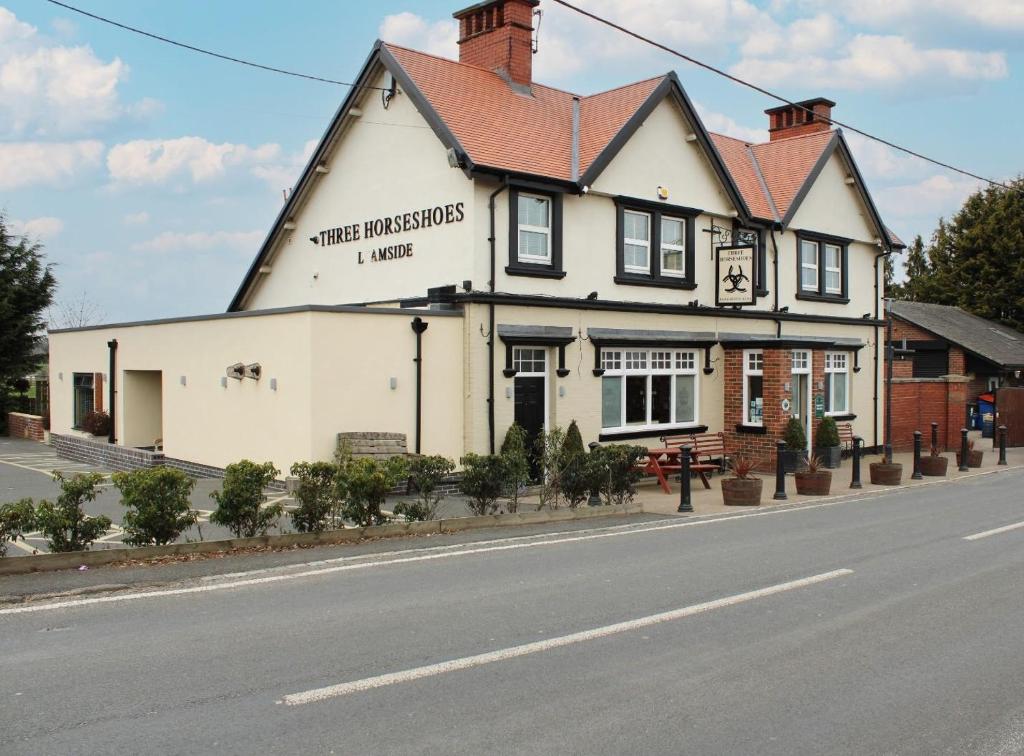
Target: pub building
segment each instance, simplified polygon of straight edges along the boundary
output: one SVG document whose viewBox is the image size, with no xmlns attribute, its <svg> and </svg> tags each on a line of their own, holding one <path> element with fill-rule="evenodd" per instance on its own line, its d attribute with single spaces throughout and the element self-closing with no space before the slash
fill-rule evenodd
<svg viewBox="0 0 1024 756">
<path fill-rule="evenodd" d="M 88 410 L 106 408 L 115 418 L 105 459 L 121 466 L 162 462 L 200 471 L 244 458 L 273 461 L 284 471 L 296 460 L 330 459 L 339 433 L 404 434 L 409 451 L 459 456 L 495 451 L 513 420 L 532 434 L 576 420 L 585 442 L 659 444 L 661 436 L 724 431 L 726 448 L 773 464 L 774 446 L 790 416 L 805 422 L 809 442 L 822 416 L 849 422 L 868 448 L 883 444 L 882 257 L 903 244 L 884 226 L 842 133 L 827 120 L 835 103 L 823 97 L 767 111 L 770 139 L 757 145 L 707 131 L 675 72 L 586 96 L 535 83 L 531 71 L 536 0 L 491 0 L 459 11 L 459 61 L 377 41 L 224 313 L 51 332 L 52 439 L 64 454 L 94 453 L 96 443 L 78 429 Z"/>
</svg>

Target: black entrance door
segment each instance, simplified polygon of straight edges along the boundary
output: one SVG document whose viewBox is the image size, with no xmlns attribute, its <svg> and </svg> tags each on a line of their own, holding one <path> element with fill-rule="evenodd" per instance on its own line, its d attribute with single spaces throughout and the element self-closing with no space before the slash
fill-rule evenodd
<svg viewBox="0 0 1024 756">
<path fill-rule="evenodd" d="M 514 420 L 525 430 L 527 449 L 531 462 L 531 478 L 536 481 L 540 479 L 540 466 L 537 460 L 536 449 L 537 440 L 543 431 L 545 411 L 544 402 L 544 377 L 521 377 L 517 376 L 514 381 Z"/>
</svg>

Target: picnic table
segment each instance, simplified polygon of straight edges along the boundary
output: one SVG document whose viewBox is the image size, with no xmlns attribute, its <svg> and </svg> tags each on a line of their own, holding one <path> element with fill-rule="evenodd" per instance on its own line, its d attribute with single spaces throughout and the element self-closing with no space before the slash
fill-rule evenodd
<svg viewBox="0 0 1024 756">
<path fill-rule="evenodd" d="M 643 473 L 656 476 L 663 490 L 667 494 L 671 492 L 666 473 L 681 472 L 680 455 L 680 447 L 670 447 L 647 449 L 647 461 L 643 468 Z M 691 470 L 697 473 L 705 488 L 710 490 L 711 486 L 706 475 L 702 465 L 697 464 L 698 449 L 692 446 L 690 450 L 691 460 Z"/>
</svg>

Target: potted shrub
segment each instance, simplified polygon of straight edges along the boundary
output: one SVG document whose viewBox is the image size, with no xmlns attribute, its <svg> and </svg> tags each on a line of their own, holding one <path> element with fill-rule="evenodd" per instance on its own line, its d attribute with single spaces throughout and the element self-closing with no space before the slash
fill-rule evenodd
<svg viewBox="0 0 1024 756">
<path fill-rule="evenodd" d="M 968 439 L 967 444 L 968 449 L 967 460 L 967 466 L 970 468 L 978 468 L 982 465 L 984 452 L 981 450 L 975 450 L 975 439 Z M 961 463 L 961 453 L 957 452 L 956 457 L 958 467 Z"/>
<path fill-rule="evenodd" d="M 920 463 L 920 468 L 922 475 L 933 477 L 941 477 L 946 475 L 949 459 L 941 454 L 937 447 L 931 446 L 929 455 L 921 458 Z"/>
<path fill-rule="evenodd" d="M 820 457 L 811 457 L 807 462 L 807 470 L 795 472 L 795 478 L 797 493 L 803 495 L 829 495 L 832 476 L 831 470 L 823 469 Z"/>
<path fill-rule="evenodd" d="M 823 465 L 828 468 L 839 468 L 841 461 L 841 445 L 835 420 L 830 417 L 825 417 L 818 426 L 815 436 L 815 444 L 814 455 L 820 458 Z"/>
<path fill-rule="evenodd" d="M 756 462 L 740 455 L 732 459 L 730 469 L 733 477 L 722 478 L 721 485 L 724 505 L 732 506 L 755 506 L 760 504 L 763 480 L 753 474 Z"/>
<path fill-rule="evenodd" d="M 882 461 L 870 463 L 869 467 L 870 477 L 870 483 L 878 485 L 899 485 L 902 477 L 902 463 L 893 463 L 889 457 L 884 457 Z"/>
<path fill-rule="evenodd" d="M 794 473 L 799 469 L 803 468 L 807 462 L 806 455 L 807 440 L 802 422 L 797 417 L 791 417 L 786 426 L 783 436 L 785 443 L 785 448 L 782 452 L 782 459 L 785 472 Z"/>
</svg>

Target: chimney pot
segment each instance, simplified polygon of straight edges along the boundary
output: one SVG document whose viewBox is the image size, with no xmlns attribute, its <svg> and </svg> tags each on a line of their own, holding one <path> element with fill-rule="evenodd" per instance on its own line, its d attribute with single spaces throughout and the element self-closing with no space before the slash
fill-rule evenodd
<svg viewBox="0 0 1024 756">
<path fill-rule="evenodd" d="M 539 0 L 485 0 L 456 12 L 452 15 L 459 21 L 459 61 L 492 70 L 513 84 L 528 89 L 532 83 L 533 27 L 533 9 L 539 5 Z"/>
<path fill-rule="evenodd" d="M 784 105 L 764 110 L 769 117 L 769 132 L 771 141 L 796 136 L 826 131 L 831 129 L 831 110 L 837 103 L 822 97 L 820 97 L 790 105 Z"/>
</svg>

